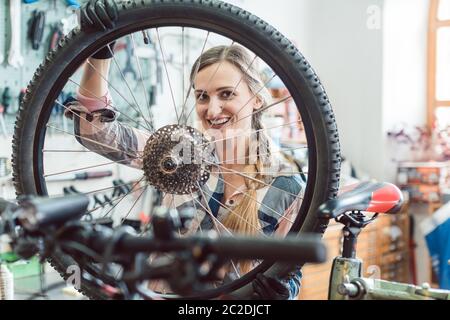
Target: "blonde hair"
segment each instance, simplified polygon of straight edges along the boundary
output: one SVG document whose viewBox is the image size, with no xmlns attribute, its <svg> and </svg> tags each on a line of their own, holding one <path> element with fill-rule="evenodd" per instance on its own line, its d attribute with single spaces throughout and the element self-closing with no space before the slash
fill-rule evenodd
<svg viewBox="0 0 450 320">
<path fill-rule="evenodd" d="M 271 150 L 269 140 L 263 130 L 262 119 L 262 112 L 253 113 L 252 120 L 252 129 L 255 130 L 258 143 L 256 152 L 257 156 L 256 164 L 252 164 L 246 165 L 243 173 L 251 178 L 244 177 L 245 183 L 248 191 L 229 215 L 222 222 L 225 227 L 234 232 L 249 235 L 257 234 L 261 229 L 258 214 L 257 190 L 265 186 L 260 181 L 267 181 L 267 177 L 264 173 L 266 168 L 270 168 L 271 164 Z M 211 48 L 202 54 L 193 65 L 190 76 L 191 83 L 194 83 L 194 78 L 198 72 L 207 67 L 225 60 L 237 67 L 243 75 L 243 80 L 247 84 L 250 91 L 261 103 L 264 109 L 271 101 L 271 96 L 269 91 L 265 86 L 261 75 L 258 71 L 257 66 L 245 48 L 237 45 L 230 46 L 219 46 Z M 248 272 L 251 268 L 251 262 L 244 262 L 240 264 L 241 272 Z"/>
</svg>

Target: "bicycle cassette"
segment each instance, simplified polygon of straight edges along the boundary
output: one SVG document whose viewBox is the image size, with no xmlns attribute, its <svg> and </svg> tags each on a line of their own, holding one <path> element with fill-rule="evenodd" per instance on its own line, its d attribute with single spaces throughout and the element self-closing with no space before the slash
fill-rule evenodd
<svg viewBox="0 0 450 320">
<path fill-rule="evenodd" d="M 170 125 L 162 128 L 157 131 L 149 138 L 144 149 L 143 166 L 144 173 L 149 183 L 161 191 L 167 193 L 180 195 L 193 193 L 206 183 L 210 176 L 212 158 L 211 153 L 208 153 L 210 143 L 206 139 L 201 132 L 191 127 L 176 125 Z"/>
</svg>

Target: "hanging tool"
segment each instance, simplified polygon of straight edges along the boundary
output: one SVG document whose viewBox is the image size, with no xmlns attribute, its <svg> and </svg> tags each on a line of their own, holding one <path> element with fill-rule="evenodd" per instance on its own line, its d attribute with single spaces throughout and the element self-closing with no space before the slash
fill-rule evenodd
<svg viewBox="0 0 450 320">
<path fill-rule="evenodd" d="M 0 126 L 2 130 L 4 137 L 5 137 L 9 136 L 7 134 L 6 126 L 3 113 L 4 113 L 4 109 L 3 105 L 0 104 Z"/>
<path fill-rule="evenodd" d="M 157 91 L 156 85 L 151 85 L 148 92 L 149 94 L 149 103 L 150 107 L 154 106 L 156 103 L 156 89 Z"/>
<path fill-rule="evenodd" d="M 65 1 L 68 6 L 72 6 L 76 8 L 79 8 L 80 6 L 79 2 L 76 0 L 65 0 Z M 23 0 L 23 3 L 28 4 L 34 3 L 40 1 L 38 0 Z M 55 7 L 56 0 L 53 0 L 54 5 Z"/>
<path fill-rule="evenodd" d="M 30 22 L 29 25 L 28 37 L 31 42 L 32 48 L 34 50 L 38 50 L 42 41 L 43 36 L 44 32 L 45 22 L 45 12 L 43 11 L 38 10 L 34 10 L 32 14 L 32 17 Z"/>
<path fill-rule="evenodd" d="M 59 22 L 54 24 L 51 30 L 51 34 L 49 46 L 49 51 L 55 49 L 60 39 L 64 36 L 63 29 L 63 24 Z"/>
<path fill-rule="evenodd" d="M 117 197 L 124 195 L 132 191 L 131 187 L 122 180 L 120 179 L 118 179 L 113 181 L 113 185 L 115 186 L 112 194 L 112 198 Z"/>
<path fill-rule="evenodd" d="M 11 30 L 11 39 L 10 48 L 8 56 L 8 64 L 14 68 L 18 68 L 22 66 L 24 62 L 23 55 L 22 57 L 21 50 L 21 0 L 10 0 L 10 8 Z"/>
<path fill-rule="evenodd" d="M 27 90 L 23 88 L 22 90 L 21 88 L 21 90 L 18 97 L 18 106 L 20 107 L 21 104 L 24 96 L 25 96 L 26 91 Z"/>
<path fill-rule="evenodd" d="M 125 67 L 122 71 L 124 76 L 128 73 L 130 73 L 133 75 L 133 79 L 136 80 L 137 78 L 137 74 L 133 67 L 131 63 L 133 53 L 133 49 L 130 37 L 127 37 L 126 40 L 126 48 L 125 46 L 127 56 L 126 61 Z"/>
<path fill-rule="evenodd" d="M 5 87 L 4 91 L 2 95 L 1 104 L 2 104 L 4 109 L 3 110 L 4 114 L 7 114 L 8 112 L 8 110 L 11 104 L 12 99 L 9 87 Z"/>
</svg>

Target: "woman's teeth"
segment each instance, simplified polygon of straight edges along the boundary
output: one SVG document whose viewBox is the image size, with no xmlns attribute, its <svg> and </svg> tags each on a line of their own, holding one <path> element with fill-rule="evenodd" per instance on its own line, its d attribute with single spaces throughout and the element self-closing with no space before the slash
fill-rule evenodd
<svg viewBox="0 0 450 320">
<path fill-rule="evenodd" d="M 224 119 L 213 120 L 209 120 L 209 123 L 212 125 L 222 125 L 226 123 L 231 119 L 229 118 L 222 118 Z"/>
</svg>

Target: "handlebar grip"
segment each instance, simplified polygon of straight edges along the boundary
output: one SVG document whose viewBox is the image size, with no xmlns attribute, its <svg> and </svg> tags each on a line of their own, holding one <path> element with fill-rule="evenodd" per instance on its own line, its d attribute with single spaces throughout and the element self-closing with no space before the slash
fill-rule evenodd
<svg viewBox="0 0 450 320">
<path fill-rule="evenodd" d="M 117 244 L 116 251 L 129 254 L 140 252 L 154 253 L 155 252 L 179 252 L 187 250 L 203 254 L 214 254 L 224 259 L 261 260 L 298 264 L 299 263 L 322 263 L 327 261 L 327 252 L 326 247 L 318 234 L 302 234 L 299 236 L 288 236 L 284 238 L 271 238 L 236 236 L 229 236 L 211 237 L 207 235 L 192 236 L 185 238 L 175 238 L 168 240 L 161 240 L 153 238 L 145 238 L 129 234 L 123 237 Z M 71 234 L 72 239 L 75 239 L 89 246 L 97 252 L 103 252 L 106 247 L 111 241 L 111 229 L 97 226 L 97 232 L 86 232 L 88 233 Z"/>
<path fill-rule="evenodd" d="M 245 237 L 220 237 L 220 241 L 210 243 L 206 250 L 209 250 L 224 258 L 235 259 L 258 259 L 291 263 L 324 263 L 327 259 L 327 254 L 326 247 L 319 236 L 315 234 L 305 234 L 298 236 L 288 236 L 284 238 L 267 238 Z"/>
<path fill-rule="evenodd" d="M 71 220 L 78 219 L 84 214 L 89 203 L 89 198 L 84 195 L 72 195 L 56 198 L 39 198 L 24 200 L 20 205 L 18 216 L 20 223 L 25 229 L 32 232 L 52 226 L 59 226 Z"/>
</svg>

